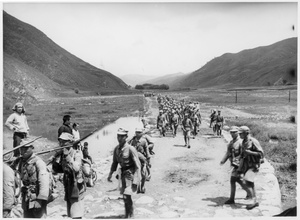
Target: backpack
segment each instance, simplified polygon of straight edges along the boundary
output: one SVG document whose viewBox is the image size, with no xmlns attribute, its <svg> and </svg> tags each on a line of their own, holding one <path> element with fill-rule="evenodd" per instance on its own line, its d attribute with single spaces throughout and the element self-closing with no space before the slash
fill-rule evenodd
<svg viewBox="0 0 300 220">
<path fill-rule="evenodd" d="M 51 169 L 47 166 L 47 168 L 46 168 L 49 175 L 49 194 L 48 198 L 47 203 L 49 203 L 55 200 L 58 196 L 55 192 L 56 184 L 55 180 L 52 173 Z M 39 158 L 37 156 L 33 161 L 33 163 L 32 163 L 36 168 L 37 170 L 36 163 Z"/>
</svg>

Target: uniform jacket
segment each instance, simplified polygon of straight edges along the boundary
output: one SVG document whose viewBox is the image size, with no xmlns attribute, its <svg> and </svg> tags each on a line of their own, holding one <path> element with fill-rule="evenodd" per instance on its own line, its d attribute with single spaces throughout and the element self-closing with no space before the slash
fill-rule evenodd
<svg viewBox="0 0 300 220">
<path fill-rule="evenodd" d="M 40 158 L 34 154 L 32 154 L 32 156 L 25 161 L 21 161 L 21 168 L 20 172 L 23 185 L 23 200 L 27 203 L 29 203 L 29 209 L 34 207 L 31 206 L 33 205 L 35 200 L 48 200 L 49 194 L 50 179 L 45 162 Z"/>
<path fill-rule="evenodd" d="M 133 184 L 134 184 L 138 185 L 141 179 L 140 175 L 141 171 L 141 165 L 139 159 L 137 150 L 132 146 L 127 143 L 126 142 L 122 148 L 118 145 L 115 148 L 113 154 L 113 161 L 111 167 L 111 172 L 112 172 L 116 171 L 118 164 L 119 164 L 123 171 L 129 169 L 132 171 L 133 175 Z"/>
<path fill-rule="evenodd" d="M 182 125 L 185 130 L 190 130 L 194 127 L 193 126 L 191 119 L 187 118 L 184 118 L 182 121 Z"/>
<path fill-rule="evenodd" d="M 146 139 L 142 137 L 139 140 L 135 135 L 129 142 L 129 144 L 135 147 L 137 151 L 144 155 L 147 158 L 149 158 L 150 153 L 149 152 L 148 144 Z"/>
<path fill-rule="evenodd" d="M 163 115 L 158 115 L 157 120 L 157 126 L 165 126 L 166 120 L 164 115 L 162 114 Z"/>
<path fill-rule="evenodd" d="M 5 163 L 3 163 L 3 210 L 10 211 L 13 207 L 16 202 L 15 197 L 15 178 L 14 171 Z"/>
<path fill-rule="evenodd" d="M 263 150 L 258 140 L 250 136 L 251 137 L 248 137 L 246 141 L 245 138 L 242 142 L 241 164 L 240 167 L 241 165 L 240 169 L 245 173 L 248 170 L 252 168 L 256 170 L 260 167 L 261 159 L 263 159 L 264 155 Z M 251 150 L 249 151 L 259 152 L 259 156 L 249 155 L 250 154 L 247 155 L 243 152 L 246 150 Z"/>
<path fill-rule="evenodd" d="M 242 149 L 242 140 L 238 135 L 237 138 L 234 139 L 229 142 L 231 143 L 228 144 L 226 153 L 222 160 L 223 164 L 224 163 L 229 159 L 231 163 L 234 162 L 238 165 L 239 163 L 240 158 Z"/>
</svg>

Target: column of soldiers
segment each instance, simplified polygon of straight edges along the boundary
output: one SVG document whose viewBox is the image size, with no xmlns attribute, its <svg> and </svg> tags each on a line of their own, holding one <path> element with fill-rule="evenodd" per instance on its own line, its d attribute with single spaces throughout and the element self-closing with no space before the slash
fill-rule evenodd
<svg viewBox="0 0 300 220">
<path fill-rule="evenodd" d="M 196 136 L 199 132 L 199 128 L 201 123 L 200 104 L 197 102 L 193 102 L 185 103 L 183 99 L 183 101 L 177 101 L 173 98 L 165 96 L 158 95 L 157 100 L 159 104 L 159 114 L 157 117 L 157 130 L 158 128 L 161 136 L 165 137 L 168 130 L 172 131 L 172 137 L 176 137 L 177 133 L 177 129 L 180 124 L 184 135 L 185 147 L 190 148 L 190 141 L 191 135 Z"/>
</svg>

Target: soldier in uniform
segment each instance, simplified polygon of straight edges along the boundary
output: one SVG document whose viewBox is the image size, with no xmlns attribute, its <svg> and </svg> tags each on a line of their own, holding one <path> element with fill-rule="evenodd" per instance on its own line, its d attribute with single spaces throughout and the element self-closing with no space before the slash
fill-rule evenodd
<svg viewBox="0 0 300 220">
<path fill-rule="evenodd" d="M 193 125 L 188 113 L 185 113 L 184 115 L 184 119 L 182 121 L 182 128 L 184 136 L 185 146 L 186 147 L 190 148 L 191 147 L 190 144 L 190 134 L 192 129 L 193 131 Z"/>
<path fill-rule="evenodd" d="M 16 188 L 22 184 L 18 183 L 19 181 L 15 175 L 15 171 L 8 165 L 15 159 L 13 156 L 13 152 L 11 152 L 3 157 L 3 218 L 22 218 L 23 214 L 23 210 L 22 209 L 17 207 L 18 203 L 16 192 L 17 190 Z"/>
<path fill-rule="evenodd" d="M 215 131 L 215 125 L 214 127 L 216 120 L 216 118 L 217 114 L 216 109 L 213 109 L 211 114 L 210 117 L 210 128 L 213 128 L 214 133 Z"/>
<path fill-rule="evenodd" d="M 111 182 L 112 175 L 116 170 L 119 163 L 121 170 L 121 179 L 122 185 L 120 194 L 123 194 L 124 203 L 125 207 L 125 218 L 133 218 L 133 202 L 131 197 L 133 193 L 137 191 L 140 182 L 141 176 L 140 178 L 141 167 L 137 151 L 135 148 L 127 143 L 126 140 L 128 136 L 128 131 L 122 128 L 118 128 L 117 137 L 119 144 L 115 148 L 113 154 L 113 159 L 110 171 L 107 180 Z"/>
<path fill-rule="evenodd" d="M 83 176 L 82 169 L 82 162 L 83 156 L 81 151 L 78 146 L 72 146 L 72 139 L 68 141 L 70 142 L 65 142 L 64 145 L 71 145 L 71 146 L 63 149 L 62 156 L 62 162 L 61 162 L 63 173 L 63 182 L 65 194 L 64 199 L 67 204 L 67 213 L 68 217 L 75 218 L 82 218 L 84 214 L 84 202 L 83 200 L 86 187 Z"/>
<path fill-rule="evenodd" d="M 222 131 L 224 123 L 224 119 L 222 115 L 221 117 L 221 112 L 222 111 L 218 110 L 218 114 L 216 118 L 216 122 L 215 127 L 216 127 L 215 129 L 217 133 L 218 136 L 221 136 L 222 135 Z"/>
<path fill-rule="evenodd" d="M 147 141 L 144 137 L 143 139 L 143 129 L 139 128 L 136 128 L 135 135 L 128 143 L 136 148 L 139 158 L 141 165 L 141 183 L 140 190 L 138 190 L 142 193 L 145 193 L 145 183 L 146 179 L 150 180 L 151 177 L 150 170 L 151 165 L 150 160 L 150 155 Z"/>
<path fill-rule="evenodd" d="M 160 133 L 160 135 L 165 136 L 165 130 L 166 120 L 164 114 L 163 116 L 163 111 L 161 110 L 160 109 L 159 114 L 157 118 L 157 129 L 159 129 Z"/>
<path fill-rule="evenodd" d="M 142 138 L 143 138 L 147 141 L 149 152 L 152 156 L 153 155 L 155 154 L 153 150 L 154 148 L 154 144 L 153 140 L 148 134 L 144 133 L 143 134 Z"/>
<path fill-rule="evenodd" d="M 246 198 L 250 197 L 250 193 L 248 189 L 245 185 L 243 181 L 241 180 L 240 176 L 237 171 L 237 170 L 239 166 L 239 162 L 241 153 L 242 141 L 239 136 L 238 131 L 239 128 L 233 125 L 230 129 L 230 133 L 232 137 L 232 139 L 228 145 L 226 154 L 225 154 L 220 163 L 222 166 L 229 158 L 232 168 L 232 169 L 230 181 L 231 188 L 229 201 L 228 199 L 225 203 L 226 204 L 233 204 L 235 203 L 234 198 L 235 200 L 236 184 L 237 183 L 239 183 L 242 188 L 247 192 L 247 196 Z"/>
<path fill-rule="evenodd" d="M 47 214 L 47 205 L 49 194 L 50 179 L 45 162 L 40 158 L 33 153 L 34 146 L 31 144 L 26 145 L 26 143 L 24 138 L 21 143 L 25 145 L 20 148 L 22 159 L 19 167 L 22 181 L 23 184 L 22 189 L 22 207 L 24 211 L 24 218 L 46 218 Z"/>
<path fill-rule="evenodd" d="M 247 187 L 251 194 L 250 198 L 254 199 L 253 200 L 253 203 L 245 207 L 249 210 L 259 206 L 259 203 L 257 202 L 256 193 L 254 182 L 255 177 L 257 174 L 259 170 L 260 165 L 263 160 L 264 155 L 263 150 L 260 144 L 257 139 L 251 137 L 250 133 L 250 129 L 246 126 L 241 126 L 239 130 L 239 134 L 242 139 L 243 139 L 242 144 L 242 148 L 240 164 L 238 170 L 238 172 L 242 174 L 244 176 L 243 179 L 245 182 L 246 187 Z"/>
<path fill-rule="evenodd" d="M 170 120 L 171 122 L 171 126 L 173 135 L 173 139 L 175 137 L 177 133 L 177 129 L 179 124 L 179 116 L 174 109 L 172 112 L 171 120 Z"/>
</svg>

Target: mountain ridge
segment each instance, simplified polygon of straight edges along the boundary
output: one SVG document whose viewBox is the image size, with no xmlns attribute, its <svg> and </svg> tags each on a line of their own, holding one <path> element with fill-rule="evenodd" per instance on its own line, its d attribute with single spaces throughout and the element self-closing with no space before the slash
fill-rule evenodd
<svg viewBox="0 0 300 220">
<path fill-rule="evenodd" d="M 72 90 L 95 92 L 99 94 L 104 91 L 128 91 L 128 86 L 123 81 L 109 72 L 95 67 L 77 57 L 58 45 L 45 34 L 29 24 L 23 22 L 3 11 L 3 43 L 4 77 L 5 85 L 14 84 L 9 82 L 12 76 L 19 75 L 14 80 L 19 82 L 19 88 L 27 89 L 27 94 L 34 96 L 34 90 L 26 87 L 36 81 L 29 74 L 26 81 L 19 79 L 21 73 L 31 71 L 35 72 L 35 77 L 42 77 L 39 82 L 39 85 L 32 85 L 33 88 L 39 86 L 46 87 L 50 80 L 56 85 L 53 89 L 49 88 L 45 96 L 50 95 L 56 96 L 59 92 L 64 93 L 72 94 Z M 8 91 L 7 96 L 11 95 Z M 15 94 L 16 97 L 21 94 Z M 16 65 L 12 64 L 16 61 Z M 10 90 L 12 88 L 5 88 Z"/>
<path fill-rule="evenodd" d="M 286 83 L 297 84 L 297 38 L 289 38 L 267 46 L 262 46 L 251 49 L 246 49 L 234 54 L 230 53 L 226 53 L 209 61 L 202 67 L 192 72 L 189 76 L 182 80 L 181 87 L 205 88 L 215 86 L 225 87 L 232 86 L 265 86 L 274 85 L 281 77 Z"/>
</svg>

